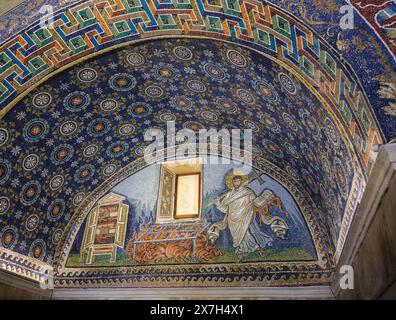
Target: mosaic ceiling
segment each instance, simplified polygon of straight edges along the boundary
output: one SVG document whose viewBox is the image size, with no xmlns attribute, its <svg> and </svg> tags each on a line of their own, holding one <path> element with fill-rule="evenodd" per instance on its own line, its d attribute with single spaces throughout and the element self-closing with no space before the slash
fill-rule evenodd
<svg viewBox="0 0 396 320">
<path fill-rule="evenodd" d="M 351 156 L 334 122 L 315 96 L 289 72 L 258 53 L 218 41 L 204 40 L 175 39 L 151 41 L 105 54 L 64 71 L 38 87 L 13 108 L 0 122 L 5 138 L 2 145 L 1 175 L 2 203 L 2 244 L 5 248 L 51 263 L 63 232 L 81 202 L 113 174 L 141 156 L 146 143 L 142 141 L 148 130 L 156 129 L 166 131 L 166 121 L 175 121 L 177 129 L 188 128 L 195 130 L 202 128 L 252 128 L 255 153 L 277 166 L 279 173 L 298 184 L 319 207 L 310 211 L 326 213 L 312 217 L 317 221 L 322 221 L 323 236 L 329 252 L 334 252 L 354 174 Z"/>
<path fill-rule="evenodd" d="M 107 182 L 141 159 L 148 128 L 165 131 L 167 121 L 175 121 L 177 129 L 224 128 L 249 128 L 253 130 L 253 143 L 260 173 L 267 174 L 287 188 L 300 206 L 304 205 L 317 234 L 319 253 L 325 252 L 321 266 L 311 266 L 330 272 L 338 255 L 373 161 L 371 146 L 394 137 L 396 130 L 394 100 L 394 51 L 384 17 L 375 34 L 371 28 L 377 20 L 371 19 L 373 12 L 359 7 L 360 15 L 355 17 L 356 29 L 343 31 L 338 27 L 339 9 L 344 1 L 297 1 L 275 1 L 276 7 L 270 3 L 247 1 L 208 2 L 115 0 L 101 1 L 54 1 L 27 1 L 0 18 L 1 41 L 0 58 L 0 245 L 7 250 L 55 266 L 65 260 L 64 243 L 72 241 L 81 223 L 81 206 L 88 205 L 91 194 L 111 190 Z M 21 13 L 40 7 L 50 3 L 60 10 L 55 16 L 55 29 L 40 28 L 37 14 L 27 16 Z"/>
<path fill-rule="evenodd" d="M 396 96 L 394 84 L 396 80 L 395 45 L 392 36 L 394 29 L 393 22 L 396 9 L 394 1 L 380 0 L 370 0 L 364 4 L 357 0 L 350 1 L 344 0 L 330 0 L 326 1 L 310 0 L 275 0 L 273 1 L 261 1 L 278 7 L 285 10 L 311 28 L 331 45 L 333 50 L 349 64 L 359 80 L 368 96 L 372 107 L 381 126 L 385 138 L 389 140 L 396 136 L 396 119 L 395 102 Z M 76 0 L 36 0 L 22 2 L 22 4 L 0 17 L 0 42 L 5 41 L 23 29 L 35 23 L 42 15 L 39 10 L 45 4 L 52 5 L 55 12 L 73 8 L 76 4 L 88 2 Z M 343 15 L 340 11 L 344 5 L 351 5 L 354 9 L 354 28 L 343 30 L 340 26 L 340 21 Z M 215 11 L 222 11 L 221 6 L 229 2 L 230 8 L 234 8 L 236 14 L 241 11 L 233 5 L 233 1 L 224 2 L 216 1 L 202 1 L 202 9 L 208 4 L 220 5 Z M 141 1 L 129 1 L 135 8 L 132 12 L 139 11 L 137 8 L 145 8 L 150 11 L 149 1 Z M 156 8 L 161 8 L 160 3 L 164 3 L 164 9 L 168 8 L 164 1 L 156 3 Z M 123 6 L 128 2 L 120 1 L 120 5 Z M 114 4 L 119 2 L 110 1 Z M 208 8 L 209 13 L 212 8 Z M 186 8 L 190 8 L 187 4 Z"/>
</svg>

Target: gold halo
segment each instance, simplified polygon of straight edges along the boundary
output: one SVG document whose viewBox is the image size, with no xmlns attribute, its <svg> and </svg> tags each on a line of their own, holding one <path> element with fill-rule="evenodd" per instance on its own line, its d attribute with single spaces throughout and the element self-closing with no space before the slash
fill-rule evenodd
<svg viewBox="0 0 396 320">
<path fill-rule="evenodd" d="M 240 176 L 242 180 L 242 182 L 241 187 L 242 187 L 248 184 L 249 180 L 249 179 L 248 175 L 244 172 L 243 171 L 231 170 L 231 171 L 227 176 L 226 181 L 226 185 L 229 190 L 233 189 L 233 180 L 234 176 Z"/>
</svg>

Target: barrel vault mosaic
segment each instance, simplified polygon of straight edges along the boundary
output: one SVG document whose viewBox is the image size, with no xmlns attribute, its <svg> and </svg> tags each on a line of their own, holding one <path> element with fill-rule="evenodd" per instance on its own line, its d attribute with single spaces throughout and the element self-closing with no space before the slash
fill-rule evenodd
<svg viewBox="0 0 396 320">
<path fill-rule="evenodd" d="M 8 269 L 39 280 L 44 269 L 54 267 L 56 286 L 119 286 L 304 285 L 328 282 L 375 158 L 372 146 L 392 138 L 395 133 L 392 87 L 394 64 L 390 25 L 392 10 L 382 3 L 383 13 L 373 22 L 373 12 L 352 1 L 358 12 L 355 30 L 336 32 L 337 12 L 312 15 L 326 6 L 317 1 L 153 1 L 149 0 L 59 1 L 47 1 L 56 7 L 53 30 L 40 27 L 37 17 L 24 18 L 17 11 L 38 8 L 46 1 L 26 2 L 14 9 L 0 19 L 1 40 L 0 59 L 0 259 Z M 236 187 L 228 166 L 203 165 L 200 175 L 201 199 L 198 218 L 167 224 L 158 223 L 157 216 L 162 197 L 162 169 L 158 166 L 146 166 L 143 160 L 144 138 L 156 131 L 166 133 L 167 121 L 174 121 L 177 129 L 253 129 L 253 167 L 250 173 L 236 175 Z M 234 219 L 224 215 L 223 205 L 231 205 L 233 199 L 249 202 L 251 220 L 233 224 Z M 361 37 L 373 39 L 371 48 L 362 48 Z M 336 0 L 333 7 L 338 8 L 345 2 Z M 375 21 L 378 25 L 377 33 L 370 27 Z M 236 208 L 230 216 L 236 217 L 240 211 Z M 356 52 L 365 53 L 366 62 Z"/>
<path fill-rule="evenodd" d="M 344 212 L 350 205 L 349 201 L 357 178 L 356 168 L 349 165 L 352 156 L 329 113 L 322 107 L 314 94 L 289 71 L 257 53 L 225 43 L 209 40 L 172 39 L 152 41 L 118 50 L 87 61 L 54 77 L 48 82 L 38 87 L 1 119 L 7 138 L 4 147 L 2 185 L 3 194 L 2 229 L 2 245 L 6 248 L 61 267 L 67 250 L 63 243 L 65 238 L 71 241 L 70 235 L 78 224 L 69 221 L 82 218 L 78 208 L 89 200 L 96 189 L 102 190 L 119 171 L 126 178 L 127 166 L 142 157 L 145 144 L 142 138 L 153 130 L 166 130 L 166 121 L 175 121 L 176 127 L 197 130 L 201 128 L 249 128 L 253 130 L 254 151 L 257 157 L 264 157 L 273 169 L 272 176 L 304 195 L 304 205 L 310 203 L 306 219 L 313 220 L 312 229 L 323 229 L 317 236 L 320 250 L 327 248 L 321 262 L 326 271 L 330 269 L 343 223 Z M 304 231 L 308 247 L 293 247 L 297 254 L 296 259 L 317 259 L 310 240 L 311 234 Z M 118 248 L 124 248 L 131 240 L 127 238 Z M 262 173 L 267 171 L 265 163 L 261 161 Z M 131 221 L 125 232 L 133 232 Z M 293 181 L 299 185 L 298 189 L 286 181 Z M 258 197 L 262 190 L 255 190 Z M 131 211 L 131 203 L 126 203 Z"/>
</svg>

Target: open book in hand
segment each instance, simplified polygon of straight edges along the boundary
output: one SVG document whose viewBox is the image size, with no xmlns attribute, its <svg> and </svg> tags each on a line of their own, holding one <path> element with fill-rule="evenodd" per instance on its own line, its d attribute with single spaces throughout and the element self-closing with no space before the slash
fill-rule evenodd
<svg viewBox="0 0 396 320">
<path fill-rule="evenodd" d="M 256 207 L 260 207 L 267 203 L 269 201 L 275 196 L 273 192 L 269 190 L 264 190 L 261 195 L 260 195 L 254 200 L 254 204 Z"/>
</svg>

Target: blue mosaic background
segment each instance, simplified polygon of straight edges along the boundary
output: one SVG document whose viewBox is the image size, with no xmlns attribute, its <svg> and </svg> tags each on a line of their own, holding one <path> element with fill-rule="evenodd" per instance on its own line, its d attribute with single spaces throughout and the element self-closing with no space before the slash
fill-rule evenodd
<svg viewBox="0 0 396 320">
<path fill-rule="evenodd" d="M 149 128 L 164 130 L 167 121 L 175 120 L 177 129 L 188 128 L 195 130 L 202 128 L 252 128 L 255 152 L 261 153 L 267 160 L 275 164 L 286 174 L 286 179 L 296 179 L 319 206 L 331 237 L 336 241 L 353 174 L 348 153 L 336 127 L 313 94 L 290 73 L 257 53 L 217 41 L 180 39 L 152 41 L 109 53 L 85 62 L 55 76 L 32 92 L 0 120 L 1 153 L 0 160 L 0 238 L 4 247 L 50 262 L 61 235 L 74 210 L 86 196 L 116 171 L 143 154 L 143 138 Z"/>
</svg>

